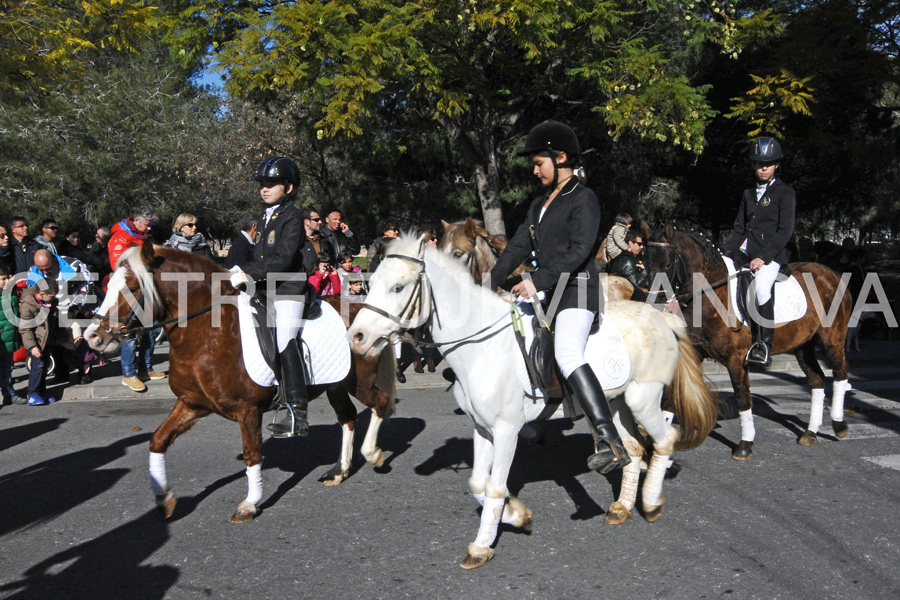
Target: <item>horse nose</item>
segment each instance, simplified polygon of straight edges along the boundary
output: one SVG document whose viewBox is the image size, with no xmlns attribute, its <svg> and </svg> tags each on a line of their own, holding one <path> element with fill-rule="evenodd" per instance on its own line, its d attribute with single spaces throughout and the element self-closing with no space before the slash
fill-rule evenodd
<svg viewBox="0 0 900 600">
<path fill-rule="evenodd" d="M 358 346 L 359 345 L 363 342 L 365 337 L 363 333 L 360 331 L 356 331 L 352 336 L 352 340 L 353 344 Z"/>
</svg>

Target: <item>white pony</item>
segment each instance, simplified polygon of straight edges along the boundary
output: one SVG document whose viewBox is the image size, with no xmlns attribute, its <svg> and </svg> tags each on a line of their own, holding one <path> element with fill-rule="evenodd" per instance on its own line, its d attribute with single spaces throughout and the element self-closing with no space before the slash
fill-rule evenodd
<svg viewBox="0 0 900 600">
<path fill-rule="evenodd" d="M 513 334 L 509 303 L 494 293 L 475 284 L 466 268 L 450 256 L 407 234 L 394 241 L 371 281 L 366 305 L 347 332 L 354 352 L 373 356 L 400 330 L 426 325 L 458 378 L 453 390 L 458 404 L 474 421 L 474 461 L 469 484 L 474 497 L 484 507 L 476 540 L 468 545 L 464 568 L 481 567 L 491 558 L 499 522 L 530 530 L 533 513 L 514 497 L 509 496 L 507 480 L 521 427 L 540 416 L 546 406 L 543 400 L 528 398 L 517 371 L 524 363 Z M 649 522 L 659 518 L 664 500 L 660 493 L 666 466 L 674 449 L 698 446 L 716 423 L 717 401 L 704 382 L 700 363 L 682 327 L 673 317 L 631 301 L 608 305 L 603 322 L 619 327 L 630 355 L 630 371 L 623 386 L 605 390 L 610 400 L 615 423 L 633 461 L 624 470 L 620 495 L 607 512 L 607 522 L 619 524 L 629 518 L 634 507 L 644 447 L 636 428 L 639 423 L 653 440 L 653 453 L 643 490 L 643 509 Z M 661 394 L 666 386 L 683 430 L 681 434 L 664 420 L 660 405 Z"/>
</svg>

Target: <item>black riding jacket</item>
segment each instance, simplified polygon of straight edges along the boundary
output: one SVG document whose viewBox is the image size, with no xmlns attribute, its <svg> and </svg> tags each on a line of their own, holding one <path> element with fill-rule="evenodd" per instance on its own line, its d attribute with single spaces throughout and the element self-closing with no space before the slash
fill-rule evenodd
<svg viewBox="0 0 900 600">
<path fill-rule="evenodd" d="M 507 281 L 509 274 L 531 255 L 533 248 L 529 227 L 534 226 L 537 270 L 530 274 L 537 291 L 546 291 L 546 300 L 550 302 L 563 273 L 571 274 L 565 286 L 559 310 L 579 307 L 578 288 L 582 284 L 586 289 L 587 305 L 579 306 L 596 312 L 601 309 L 602 295 L 599 274 L 593 261 L 600 243 L 600 208 L 595 193 L 573 177 L 548 207 L 541 220 L 540 213 L 550 192 L 548 191 L 532 203 L 526 219 L 510 240 L 491 272 L 492 290 L 498 287 L 511 288 L 520 278 Z"/>
<path fill-rule="evenodd" d="M 292 199 L 286 199 L 274 210 L 267 225 L 264 214 L 258 221 L 257 228 L 261 235 L 254 249 L 252 261 L 242 268 L 253 280 L 265 279 L 276 273 L 281 274 L 277 278 L 276 291 L 279 296 L 295 295 L 300 296 L 305 294 L 307 286 L 304 277 L 298 277 L 298 274 L 307 274 L 309 270 L 304 263 L 302 248 L 306 240 L 304 224 L 301 211 L 294 205 Z M 286 281 L 288 274 L 295 276 L 298 280 Z"/>
<path fill-rule="evenodd" d="M 758 257 L 766 263 L 773 261 L 783 265 L 789 263 L 790 255 L 787 245 L 790 240 L 794 230 L 796 199 L 794 189 L 776 178 L 757 203 L 755 187 L 744 190 L 741 205 L 731 234 L 724 245 L 724 250 L 730 254 L 739 250 L 744 240 L 748 240 L 746 254 L 751 260 Z"/>
</svg>

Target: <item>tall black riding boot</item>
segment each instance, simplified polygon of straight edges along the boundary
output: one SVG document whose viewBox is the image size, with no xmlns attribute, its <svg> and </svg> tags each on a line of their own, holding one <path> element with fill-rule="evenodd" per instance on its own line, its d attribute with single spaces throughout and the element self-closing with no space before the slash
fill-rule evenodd
<svg viewBox="0 0 900 600">
<path fill-rule="evenodd" d="M 754 342 L 747 354 L 747 362 L 761 365 L 767 367 L 771 365 L 771 358 L 773 345 L 774 329 L 774 295 L 764 304 L 758 306 L 761 323 L 758 324 L 755 330 L 758 334 L 754 336 Z"/>
<path fill-rule="evenodd" d="M 268 424 L 267 428 L 273 433 L 273 437 L 284 437 L 307 436 L 309 432 L 307 404 L 308 400 L 307 387 L 304 368 L 300 351 L 295 340 L 291 340 L 283 351 L 279 352 L 279 360 L 281 368 L 281 381 L 282 391 L 285 404 L 285 416 L 280 422 Z"/>
<path fill-rule="evenodd" d="M 585 413 L 597 431 L 600 437 L 595 446 L 595 453 L 589 457 L 587 463 L 589 468 L 602 474 L 606 474 L 624 466 L 631 462 L 612 420 L 610 409 L 606 397 L 596 376 L 590 366 L 586 364 L 578 368 L 566 379 L 573 393 L 579 401 Z"/>
</svg>

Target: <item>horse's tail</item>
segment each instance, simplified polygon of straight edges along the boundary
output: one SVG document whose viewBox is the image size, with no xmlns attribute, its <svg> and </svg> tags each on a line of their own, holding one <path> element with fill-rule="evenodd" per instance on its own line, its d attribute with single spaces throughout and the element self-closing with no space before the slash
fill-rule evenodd
<svg viewBox="0 0 900 600">
<path fill-rule="evenodd" d="M 395 373 L 397 368 L 396 359 L 394 355 L 393 347 L 389 342 L 381 353 L 377 367 L 375 384 L 378 389 L 387 394 L 389 400 L 384 413 L 385 418 L 391 416 L 395 410 L 396 384 L 396 377 Z"/>
<path fill-rule="evenodd" d="M 674 407 L 674 411 L 682 429 L 680 439 L 675 446 L 679 450 L 695 448 L 703 442 L 716 423 L 720 401 L 718 395 L 711 391 L 704 376 L 700 359 L 683 326 L 674 318 L 667 320 L 671 327 L 672 323 L 679 325 L 672 328 L 678 340 L 679 348 L 678 362 L 672 382 L 667 386 L 667 394 Z"/>
</svg>

